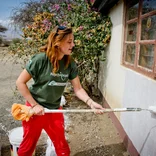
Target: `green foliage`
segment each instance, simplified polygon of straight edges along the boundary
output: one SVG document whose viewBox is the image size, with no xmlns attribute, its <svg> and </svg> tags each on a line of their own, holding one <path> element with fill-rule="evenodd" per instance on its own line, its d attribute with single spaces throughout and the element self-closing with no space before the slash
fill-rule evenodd
<svg viewBox="0 0 156 156">
<path fill-rule="evenodd" d="M 10 41 L 6 40 L 3 40 L 3 46 L 6 47 L 10 46 Z"/>
<path fill-rule="evenodd" d="M 16 44 L 21 42 L 21 39 L 19 38 L 13 38 L 11 42 L 12 44 Z"/>
</svg>

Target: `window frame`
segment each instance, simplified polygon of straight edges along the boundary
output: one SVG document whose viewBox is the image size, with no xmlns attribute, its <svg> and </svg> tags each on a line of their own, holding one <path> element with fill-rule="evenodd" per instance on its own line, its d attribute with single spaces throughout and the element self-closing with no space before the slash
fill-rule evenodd
<svg viewBox="0 0 156 156">
<path fill-rule="evenodd" d="M 152 79 L 156 79 L 156 39 L 152 40 L 141 40 L 141 20 L 156 14 L 156 10 L 154 10 L 150 12 L 146 13 L 142 15 L 141 12 L 142 10 L 143 0 L 138 0 L 139 5 L 137 14 L 138 13 L 137 17 L 129 20 L 127 20 L 128 0 L 127 1 L 125 0 L 124 3 L 124 33 L 123 48 L 122 61 L 122 65 L 135 71 L 142 74 L 152 78 Z M 149 69 L 145 67 L 139 65 L 139 58 L 140 44 L 147 45 L 154 45 L 154 56 L 153 61 L 154 61 L 152 70 Z M 126 46 L 130 44 L 134 44 L 136 46 L 135 53 L 136 51 L 135 55 L 134 64 L 132 64 L 126 61 Z M 128 24 L 134 23 L 135 22 L 137 23 L 136 32 L 136 41 L 127 41 L 127 30 Z"/>
</svg>

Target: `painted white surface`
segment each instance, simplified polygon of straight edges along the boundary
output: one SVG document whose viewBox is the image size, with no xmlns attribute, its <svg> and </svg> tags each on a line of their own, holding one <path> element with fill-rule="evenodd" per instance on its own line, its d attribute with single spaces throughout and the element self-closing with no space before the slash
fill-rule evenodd
<svg viewBox="0 0 156 156">
<path fill-rule="evenodd" d="M 124 84 L 124 71 L 120 64 L 121 60 L 122 42 L 123 42 L 122 38 L 123 34 L 123 23 L 122 19 L 123 13 L 123 7 L 122 3 L 119 3 L 117 7 L 113 8 L 112 13 L 110 13 L 111 20 L 113 24 L 111 39 L 109 46 L 107 50 L 107 60 L 106 62 L 102 62 L 100 63 L 100 67 L 99 86 L 100 90 L 106 99 L 109 104 L 114 108 L 115 107 L 122 107 L 122 103 Z M 117 113 L 118 115 L 119 118 L 119 113 Z"/>
<path fill-rule="evenodd" d="M 124 33 L 123 24 L 123 8 L 124 6 L 121 0 L 111 11 L 109 15 L 111 18 L 113 24 L 111 41 L 107 50 L 107 61 L 103 62 L 100 62 L 99 83 L 98 85 L 101 92 L 110 106 L 111 108 L 126 107 L 132 107 L 147 108 L 150 106 L 156 106 L 156 81 L 149 78 L 134 71 L 124 67 L 121 64 L 123 44 L 123 31 Z M 156 115 L 152 114 L 148 111 L 143 111 L 139 112 L 128 112 L 116 113 L 116 114 L 122 125 L 127 134 L 140 154 L 142 156 L 156 156 Z"/>
<path fill-rule="evenodd" d="M 152 113 L 149 112 L 151 111 L 140 111 L 142 112 L 134 113 L 122 113 L 121 116 L 121 120 L 120 120 L 124 128 L 128 135 L 131 139 L 134 145 L 138 151 L 141 155 L 142 156 L 156 156 L 156 138 L 155 140 L 156 132 L 156 115 Z M 155 96 L 156 90 L 156 82 L 140 74 L 138 74 L 130 70 L 125 70 L 125 87 L 123 97 L 123 103 L 124 107 L 134 107 L 149 108 L 149 106 L 156 106 L 156 100 Z"/>
</svg>

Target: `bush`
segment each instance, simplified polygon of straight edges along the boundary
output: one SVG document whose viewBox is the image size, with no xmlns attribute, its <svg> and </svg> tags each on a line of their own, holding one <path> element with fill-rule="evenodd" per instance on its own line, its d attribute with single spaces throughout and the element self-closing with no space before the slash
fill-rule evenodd
<svg viewBox="0 0 156 156">
<path fill-rule="evenodd" d="M 3 40 L 2 45 L 5 47 L 9 47 L 11 43 L 11 41 L 5 40 Z"/>
<path fill-rule="evenodd" d="M 11 42 L 12 44 L 16 44 L 21 42 L 21 39 L 19 38 L 13 38 Z"/>
</svg>

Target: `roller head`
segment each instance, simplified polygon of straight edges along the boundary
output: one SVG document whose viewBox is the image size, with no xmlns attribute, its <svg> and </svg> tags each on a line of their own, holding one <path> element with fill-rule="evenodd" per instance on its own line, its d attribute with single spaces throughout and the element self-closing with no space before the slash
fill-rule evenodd
<svg viewBox="0 0 156 156">
<path fill-rule="evenodd" d="M 156 114 L 156 106 L 149 106 L 148 110 L 152 113 Z"/>
</svg>

